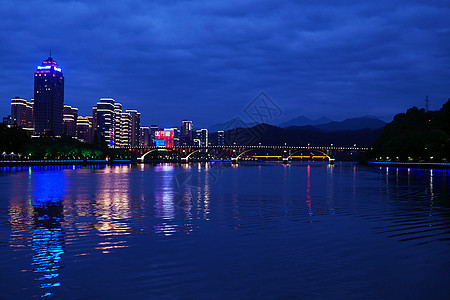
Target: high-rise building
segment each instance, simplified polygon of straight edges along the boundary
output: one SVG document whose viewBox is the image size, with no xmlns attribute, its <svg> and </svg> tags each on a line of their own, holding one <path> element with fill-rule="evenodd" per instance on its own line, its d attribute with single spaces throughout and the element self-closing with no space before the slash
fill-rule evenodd
<svg viewBox="0 0 450 300">
<path fill-rule="evenodd" d="M 52 132 L 57 135 L 61 135 L 63 132 L 63 116 L 64 94 L 64 79 L 62 71 L 50 55 L 38 68 L 35 73 L 34 88 L 34 100 L 33 115 L 35 131 L 35 134 L 39 135 L 43 135 L 48 132 Z"/>
<path fill-rule="evenodd" d="M 133 147 L 137 147 L 139 146 L 140 132 L 140 113 L 135 110 L 129 109 L 125 111 L 131 115 L 131 126 L 130 130 L 131 138 L 131 146 Z"/>
<path fill-rule="evenodd" d="M 115 100 L 111 98 L 101 98 L 97 105 L 93 109 L 94 118 L 94 122 L 96 125 L 96 130 L 98 139 L 106 142 L 109 147 L 115 147 L 115 133 L 114 129 L 115 117 Z"/>
<path fill-rule="evenodd" d="M 217 145 L 220 146 L 224 146 L 225 144 L 225 138 L 224 131 L 218 131 L 217 134 Z"/>
<path fill-rule="evenodd" d="M 189 146 L 193 145 L 193 128 L 192 121 L 183 120 L 182 123 L 181 130 L 181 134 L 180 145 L 183 146 Z"/>
<path fill-rule="evenodd" d="M 77 139 L 83 142 L 90 143 L 92 142 L 93 131 L 92 122 L 91 123 L 92 117 L 89 116 L 87 117 L 78 116 L 77 118 L 76 135 Z"/>
<path fill-rule="evenodd" d="M 66 105 L 64 105 L 64 107 L 63 112 L 64 112 L 63 116 L 64 134 L 68 135 L 72 137 L 76 137 L 77 135 L 76 130 L 78 115 L 78 108 L 74 108 L 70 106 Z"/>
<path fill-rule="evenodd" d="M 16 98 L 11 99 L 11 122 L 23 128 L 33 128 L 33 103 L 25 100 L 18 97 L 14 97 Z"/>
<path fill-rule="evenodd" d="M 200 145 L 198 145 L 204 147 L 208 146 L 208 130 L 206 129 L 201 129 L 196 131 L 196 138 L 199 139 L 200 143 Z"/>
<path fill-rule="evenodd" d="M 149 127 L 141 127 L 140 130 L 140 146 L 142 147 L 146 147 L 150 146 L 150 132 Z"/>
<path fill-rule="evenodd" d="M 125 128 L 122 125 L 123 118 L 122 116 L 123 112 L 122 109 L 122 105 L 119 103 L 115 103 L 114 108 L 114 137 L 115 141 L 114 143 L 115 147 L 124 147 L 128 146 L 128 123 L 124 124 Z M 124 130 L 126 130 L 126 133 L 124 133 Z"/>
</svg>

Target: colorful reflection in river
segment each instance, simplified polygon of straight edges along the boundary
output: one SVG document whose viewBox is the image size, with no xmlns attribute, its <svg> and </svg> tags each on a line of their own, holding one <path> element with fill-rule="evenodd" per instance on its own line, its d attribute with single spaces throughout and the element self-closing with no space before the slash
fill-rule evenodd
<svg viewBox="0 0 450 300">
<path fill-rule="evenodd" d="M 162 234 L 166 236 L 169 236 L 176 232 L 177 226 L 171 222 L 175 217 L 175 203 L 174 205 L 175 192 L 174 185 L 182 186 L 182 183 L 178 182 L 175 176 L 175 167 L 171 164 L 161 164 L 154 167 L 157 175 L 157 179 L 160 184 L 157 187 L 154 192 L 155 202 L 154 206 L 155 210 L 155 218 L 162 219 L 161 223 L 154 226 L 155 233 Z"/>
</svg>

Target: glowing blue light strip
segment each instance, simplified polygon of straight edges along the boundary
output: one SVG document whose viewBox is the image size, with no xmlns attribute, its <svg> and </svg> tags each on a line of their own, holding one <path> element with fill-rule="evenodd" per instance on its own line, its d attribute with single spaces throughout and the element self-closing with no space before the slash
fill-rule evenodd
<svg viewBox="0 0 450 300">
<path fill-rule="evenodd" d="M 368 163 L 373 164 L 385 164 L 402 165 L 439 165 L 450 166 L 450 163 L 441 163 L 423 162 L 382 162 L 368 161 Z"/>
</svg>

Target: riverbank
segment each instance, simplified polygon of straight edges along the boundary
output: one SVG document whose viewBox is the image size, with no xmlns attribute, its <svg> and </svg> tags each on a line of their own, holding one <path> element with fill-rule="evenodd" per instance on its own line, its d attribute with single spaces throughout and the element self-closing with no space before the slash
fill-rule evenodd
<svg viewBox="0 0 450 300">
<path fill-rule="evenodd" d="M 22 166 L 45 165 L 83 165 L 104 164 L 130 164 L 133 162 L 130 160 L 109 160 L 103 159 L 105 160 L 99 159 L 101 160 L 0 160 L 0 166 Z"/>
<path fill-rule="evenodd" d="M 366 164 L 374 166 L 398 167 L 417 168 L 438 169 L 450 169 L 450 163 L 444 163 L 422 162 L 396 162 L 374 161 L 368 161 Z"/>
</svg>

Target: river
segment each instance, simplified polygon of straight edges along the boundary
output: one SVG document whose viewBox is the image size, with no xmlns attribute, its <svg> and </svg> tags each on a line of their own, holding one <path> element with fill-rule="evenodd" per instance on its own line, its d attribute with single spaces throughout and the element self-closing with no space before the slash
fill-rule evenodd
<svg viewBox="0 0 450 300">
<path fill-rule="evenodd" d="M 46 297 L 60 299 L 289 299 L 353 298 L 392 299 L 449 299 L 450 292 L 450 171 L 358 166 L 351 163 L 338 163 L 334 166 L 322 163 L 274 164 L 255 164 L 200 163 L 180 165 L 176 164 L 100 166 L 46 166 L 0 168 L 0 299 L 21 299 L 35 297 Z"/>
</svg>

